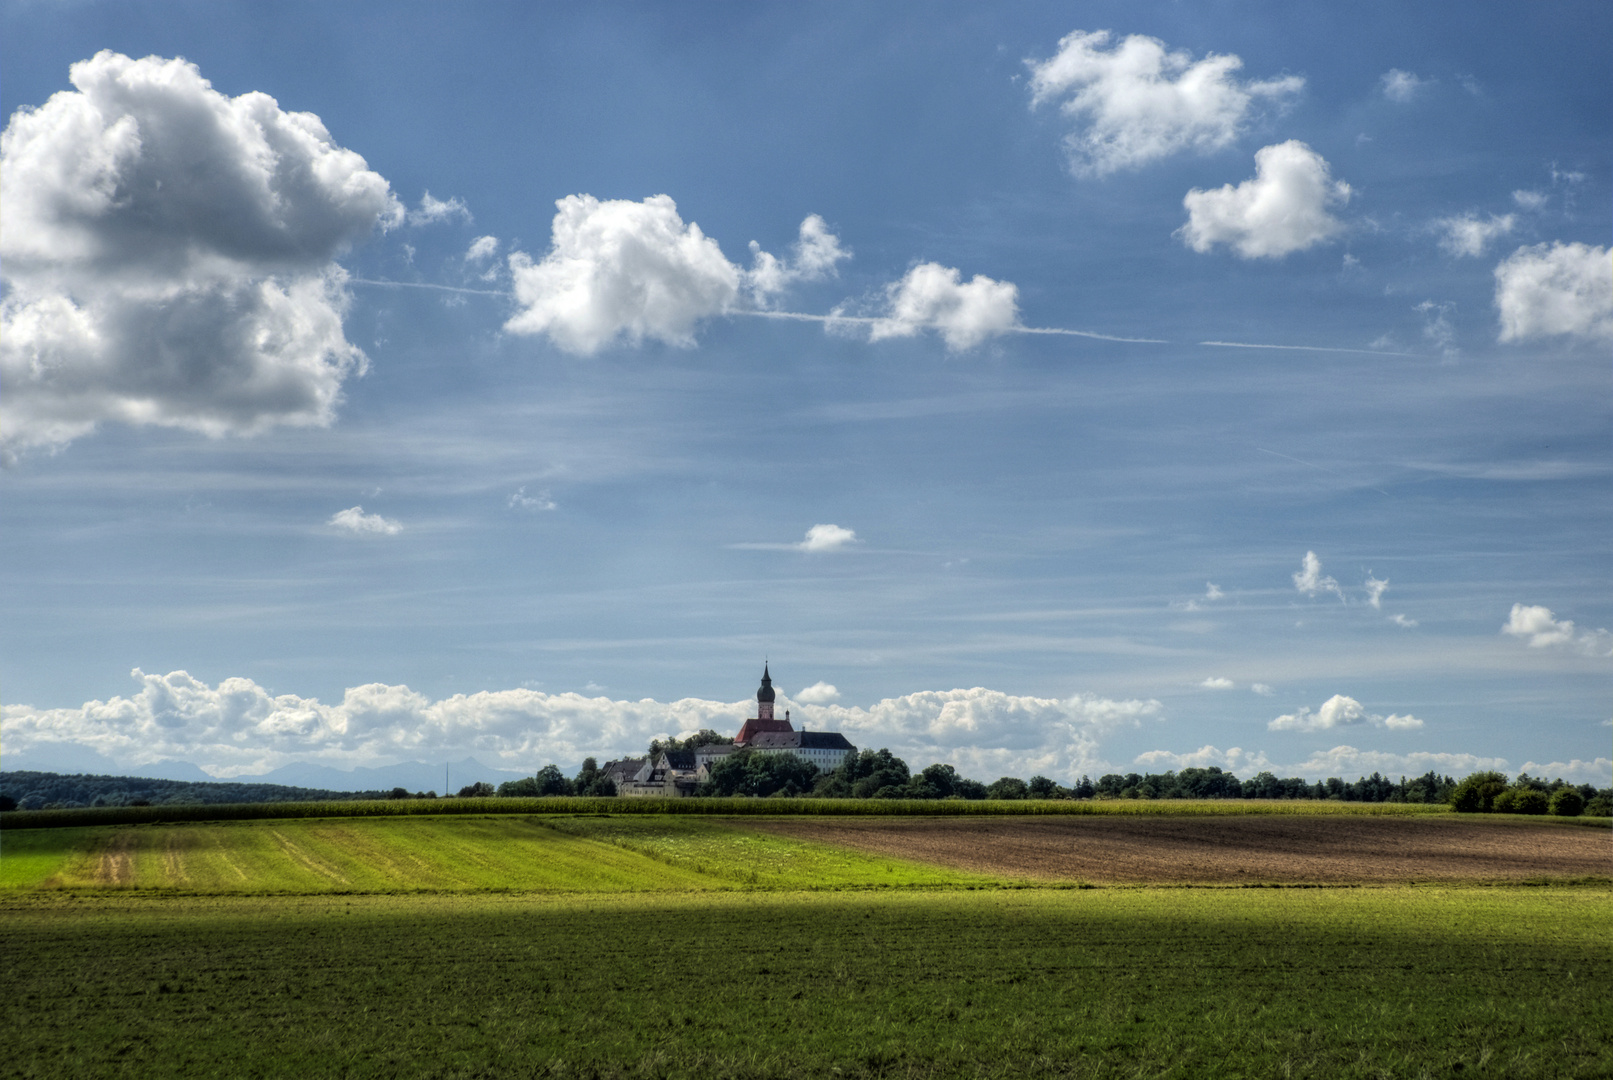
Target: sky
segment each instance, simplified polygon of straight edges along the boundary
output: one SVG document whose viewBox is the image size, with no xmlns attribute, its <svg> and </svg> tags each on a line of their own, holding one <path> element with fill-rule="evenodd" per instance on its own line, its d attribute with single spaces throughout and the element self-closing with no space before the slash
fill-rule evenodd
<svg viewBox="0 0 1613 1080">
<path fill-rule="evenodd" d="M 0 745 L 5 767 L 145 773 L 185 762 L 223 779 L 309 763 L 347 769 L 467 758 L 513 772 L 641 753 L 650 738 L 743 721 L 765 660 L 796 723 L 984 779 L 1218 767 L 1315 777 L 1501 770 L 1613 784 L 1613 420 L 1612 9 L 1601 3 L 1504 3 L 654 4 L 10 2 L 0 5 L 0 285 Z"/>
</svg>

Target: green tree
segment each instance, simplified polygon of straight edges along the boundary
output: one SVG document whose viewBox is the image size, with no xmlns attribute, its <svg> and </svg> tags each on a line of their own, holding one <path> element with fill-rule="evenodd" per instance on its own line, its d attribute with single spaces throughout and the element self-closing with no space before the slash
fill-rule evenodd
<svg viewBox="0 0 1613 1080">
<path fill-rule="evenodd" d="M 1580 791 L 1573 787 L 1563 787 L 1553 794 L 1550 800 L 1549 809 L 1550 813 L 1557 816 L 1572 817 L 1580 815 L 1584 810 L 1586 801 Z"/>
<path fill-rule="evenodd" d="M 1010 777 L 1002 777 L 987 787 L 988 797 L 993 799 L 1014 800 L 1022 800 L 1028 797 L 1029 792 L 1028 787 L 1024 781 L 1018 778 Z"/>
<path fill-rule="evenodd" d="M 538 796 L 562 796 L 574 794 L 573 784 L 562 772 L 557 765 L 551 763 L 540 769 L 534 778 Z"/>
<path fill-rule="evenodd" d="M 1457 784 L 1450 797 L 1452 807 L 1458 812 L 1469 813 L 1477 812 L 1486 813 L 1492 812 L 1496 798 L 1509 786 L 1504 774 L 1492 771 L 1473 773 Z"/>
<path fill-rule="evenodd" d="M 791 753 L 756 753 L 747 747 L 714 762 L 708 768 L 708 779 L 696 790 L 699 796 L 737 796 L 767 797 L 778 795 L 787 797 L 803 795 L 812 790 L 818 771 L 815 765 Z"/>
<path fill-rule="evenodd" d="M 490 797 L 496 795 L 497 791 L 492 784 L 484 781 L 479 781 L 461 788 L 458 793 L 458 797 Z"/>
<path fill-rule="evenodd" d="M 1057 798 L 1062 794 L 1060 786 L 1054 781 L 1044 776 L 1038 775 L 1033 777 L 1027 783 L 1028 797 L 1038 799 L 1050 799 Z"/>
<path fill-rule="evenodd" d="M 1549 798 L 1545 792 L 1534 787 L 1513 787 L 1508 788 L 1495 797 L 1493 804 L 1493 811 L 1499 813 L 1524 814 L 1544 814 L 1548 812 Z"/>
<path fill-rule="evenodd" d="M 854 756 L 849 756 L 839 768 L 827 774 L 821 775 L 813 791 L 815 796 L 833 798 L 869 798 L 887 787 L 899 792 L 909 781 L 911 775 L 907 763 L 884 748 L 878 750 L 865 750 Z"/>
</svg>

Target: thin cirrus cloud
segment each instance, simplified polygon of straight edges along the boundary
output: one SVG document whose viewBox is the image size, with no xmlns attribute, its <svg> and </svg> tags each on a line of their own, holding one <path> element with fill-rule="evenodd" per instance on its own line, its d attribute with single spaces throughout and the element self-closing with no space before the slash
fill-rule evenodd
<svg viewBox="0 0 1613 1080">
<path fill-rule="evenodd" d="M 1382 715 L 1371 713 L 1356 699 L 1343 695 L 1334 695 L 1313 712 L 1308 706 L 1302 706 L 1293 713 L 1279 716 L 1268 724 L 1268 730 L 1312 732 L 1350 726 L 1370 725 L 1395 730 L 1413 730 L 1423 727 L 1423 720 L 1411 715 Z"/>
<path fill-rule="evenodd" d="M 1439 247 L 1448 255 L 1455 257 L 1481 257 L 1493 241 L 1512 232 L 1517 221 L 1514 214 L 1498 215 L 1491 213 L 1487 220 L 1479 218 L 1477 214 L 1471 213 L 1435 219 L 1431 225 L 1439 237 Z"/>
<path fill-rule="evenodd" d="M 1352 193 L 1348 183 L 1332 180 L 1329 164 L 1308 145 L 1295 139 L 1265 147 L 1256 152 L 1256 176 L 1241 183 L 1210 190 L 1193 189 L 1182 200 L 1190 218 L 1176 233 L 1189 248 L 1206 254 L 1218 245 L 1227 245 L 1243 258 L 1279 258 L 1321 244 L 1342 232 L 1345 224 L 1331 214 L 1331 208 L 1347 203 Z"/>
<path fill-rule="evenodd" d="M 1303 557 L 1301 570 L 1294 573 L 1292 577 L 1296 590 L 1307 596 L 1314 597 L 1324 593 L 1336 594 L 1342 602 L 1346 598 L 1336 579 L 1322 573 L 1322 565 L 1318 556 L 1312 551 L 1307 551 Z"/>
<path fill-rule="evenodd" d="M 1506 342 L 1554 336 L 1603 341 L 1613 340 L 1613 250 L 1580 243 L 1553 242 L 1519 248 L 1495 268 L 1495 302 L 1501 326 L 1499 341 Z"/>
<path fill-rule="evenodd" d="M 395 520 L 386 518 L 378 514 L 365 514 L 361 506 L 355 506 L 335 513 L 326 524 L 336 529 L 353 535 L 370 537 L 398 535 L 403 529 L 402 524 Z"/>
<path fill-rule="evenodd" d="M 1380 88 L 1385 98 L 1398 103 L 1408 103 L 1416 97 L 1422 89 L 1432 84 L 1436 80 L 1420 78 L 1414 73 L 1399 69 L 1391 69 L 1380 78 Z"/>
<path fill-rule="evenodd" d="M 342 321 L 350 299 L 336 256 L 372 233 L 404 223 L 406 212 L 385 181 L 359 155 L 338 145 L 316 115 L 285 110 L 262 92 L 226 98 L 190 62 L 104 52 L 70 67 L 71 90 L 56 93 L 41 107 L 14 112 L 0 138 L 0 261 L 7 293 L 0 307 L 1 454 L 64 444 L 109 421 L 183 428 L 214 436 L 254 434 L 276 425 L 324 426 L 333 420 L 345 379 L 365 371 L 366 357 L 344 337 Z"/>
<path fill-rule="evenodd" d="M 693 347 L 697 326 L 704 320 L 746 310 L 746 297 L 757 310 L 766 310 L 775 296 L 793 283 L 832 277 L 839 261 L 849 257 L 820 216 L 811 215 L 802 222 L 790 259 L 780 259 L 752 244 L 753 268 L 748 271 L 727 259 L 716 240 L 705 235 L 697 223 L 683 221 L 671 196 L 657 194 L 641 201 L 603 200 L 581 193 L 557 200 L 550 250 L 537 262 L 525 252 L 512 252 L 507 259 L 518 309 L 504 325 L 510 334 L 543 335 L 563 350 L 586 355 L 618 342 L 637 347 L 648 339 L 679 347 Z"/>
<path fill-rule="evenodd" d="M 1238 56 L 1210 54 L 1197 61 L 1185 50 L 1169 51 L 1163 41 L 1143 35 L 1130 35 L 1113 45 L 1110 31 L 1078 31 L 1065 35 L 1052 59 L 1028 62 L 1033 107 L 1057 101 L 1060 112 L 1078 125 L 1064 140 L 1072 171 L 1079 175 L 1096 176 L 1133 169 L 1184 151 L 1213 152 L 1233 144 L 1262 104 L 1283 108 L 1305 87 L 1303 77 L 1286 76 L 1260 81 L 1240 81 L 1236 76 L 1243 63 Z"/>
</svg>

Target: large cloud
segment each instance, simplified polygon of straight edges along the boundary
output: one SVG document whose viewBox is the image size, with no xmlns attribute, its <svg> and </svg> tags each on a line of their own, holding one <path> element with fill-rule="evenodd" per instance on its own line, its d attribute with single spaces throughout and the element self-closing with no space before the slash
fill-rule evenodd
<svg viewBox="0 0 1613 1080">
<path fill-rule="evenodd" d="M 297 761 L 347 767 L 380 765 L 402 760 L 436 760 L 468 753 L 496 767 L 533 769 L 551 761 L 573 766 L 586 755 L 607 758 L 643 753 L 650 739 L 706 727 L 735 732 L 755 703 L 687 699 L 666 703 L 646 699 L 634 702 L 521 689 L 458 695 L 435 701 L 404 686 L 370 684 L 349 689 L 337 704 L 291 695 L 272 695 L 248 678 L 229 678 L 212 687 L 182 671 L 153 676 L 136 669 L 137 693 L 71 708 L 39 709 L 17 704 L 3 709 L 7 755 L 26 762 L 31 752 L 83 746 L 127 768 L 169 760 L 191 760 L 219 777 L 258 773 Z M 917 768 L 941 760 L 988 780 L 1002 773 L 1072 777 L 1095 766 L 1097 735 L 1160 712 L 1160 703 L 1076 697 L 1064 700 L 1023 697 L 977 688 L 915 694 L 881 701 L 868 709 L 780 700 L 795 710 L 797 724 L 816 730 L 840 730 L 862 748 L 890 747 Z M 820 684 L 801 695 L 823 701 L 833 690 Z"/>
<path fill-rule="evenodd" d="M 1501 324 L 1500 340 L 1505 342 L 1545 336 L 1562 335 L 1593 340 L 1613 340 L 1613 249 L 1582 244 L 1560 242 L 1521 247 L 1495 268 L 1495 301 Z"/>
<path fill-rule="evenodd" d="M 962 282 L 959 270 L 931 262 L 916 265 L 900 280 L 886 287 L 886 313 L 871 323 L 870 340 L 913 336 L 925 329 L 937 329 L 951 350 L 965 350 L 989 338 L 1012 330 L 1019 326 L 1016 285 L 976 274 L 969 282 Z"/>
<path fill-rule="evenodd" d="M 1308 706 L 1303 706 L 1294 713 L 1278 716 L 1267 725 L 1269 730 L 1292 730 L 1311 732 L 1347 726 L 1371 725 L 1396 730 L 1411 730 L 1423 727 L 1423 721 L 1411 715 L 1382 715 L 1371 713 L 1356 699 L 1342 695 L 1334 695 L 1313 713 Z"/>
<path fill-rule="evenodd" d="M 1330 208 L 1347 202 L 1352 191 L 1346 182 L 1332 180 L 1328 163 L 1305 143 L 1293 140 L 1261 148 L 1256 154 L 1256 176 L 1234 187 L 1231 183 L 1214 190 L 1192 189 L 1183 199 L 1190 219 L 1177 233 L 1195 251 L 1208 252 L 1217 244 L 1228 244 L 1243 258 L 1277 258 L 1315 246 L 1338 234 L 1345 226 L 1329 212 Z"/>
<path fill-rule="evenodd" d="M 1137 167 L 1187 149 L 1205 153 L 1226 147 L 1236 139 L 1259 102 L 1283 105 L 1301 90 L 1305 80 L 1294 76 L 1250 82 L 1234 77 L 1243 64 L 1237 56 L 1211 54 L 1195 62 L 1187 51 L 1168 52 L 1162 40 L 1133 34 L 1111 48 L 1109 31 L 1074 32 L 1061 39 L 1057 55 L 1043 62 L 1029 62 L 1033 105 L 1059 100 L 1061 112 L 1083 124 L 1065 138 L 1072 166 L 1077 173 L 1099 175 Z"/>
<path fill-rule="evenodd" d="M 714 238 L 706 236 L 695 222 L 683 222 L 672 197 L 657 194 L 640 202 L 599 199 L 582 193 L 557 200 L 550 249 L 540 262 L 519 251 L 508 256 L 518 310 L 504 325 L 507 332 L 543 335 L 564 350 L 588 355 L 619 341 L 636 346 L 649 339 L 680 347 L 693 346 L 696 326 L 703 320 L 740 309 L 744 291 L 756 306 L 764 309 L 773 296 L 793 282 L 831 276 L 839 260 L 849 257 L 818 215 L 804 219 L 791 260 L 781 260 L 752 244 L 755 267 L 748 271 L 729 261 Z"/>
<path fill-rule="evenodd" d="M 41 108 L 17 110 L 0 138 L 0 257 L 7 293 L 0 307 L 0 433 L 6 452 L 66 442 L 109 420 L 187 428 L 213 435 L 254 433 L 276 424 L 323 425 L 332 420 L 344 379 L 364 368 L 365 356 L 344 338 L 345 276 L 332 260 L 350 244 L 403 219 L 403 207 L 360 155 L 336 145 L 317 115 L 284 111 L 265 93 L 224 97 L 185 60 L 140 59 L 105 51 L 69 69 L 74 90 L 56 93 Z"/>
</svg>

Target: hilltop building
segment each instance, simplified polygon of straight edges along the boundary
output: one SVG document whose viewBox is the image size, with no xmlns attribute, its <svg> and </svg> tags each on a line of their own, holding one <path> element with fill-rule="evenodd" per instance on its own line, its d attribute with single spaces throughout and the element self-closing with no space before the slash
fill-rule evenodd
<svg viewBox="0 0 1613 1080">
<path fill-rule="evenodd" d="M 833 771 L 858 751 L 841 733 L 795 730 L 787 709 L 782 720 L 774 715 L 776 695 L 766 664 L 757 697 L 757 715 L 746 720 L 731 744 L 711 744 L 688 750 L 666 751 L 656 756 L 608 762 L 602 772 L 615 783 L 619 796 L 681 797 L 691 795 L 708 776 L 712 764 L 743 749 L 760 754 L 790 753 L 817 766 L 823 772 Z"/>
</svg>

